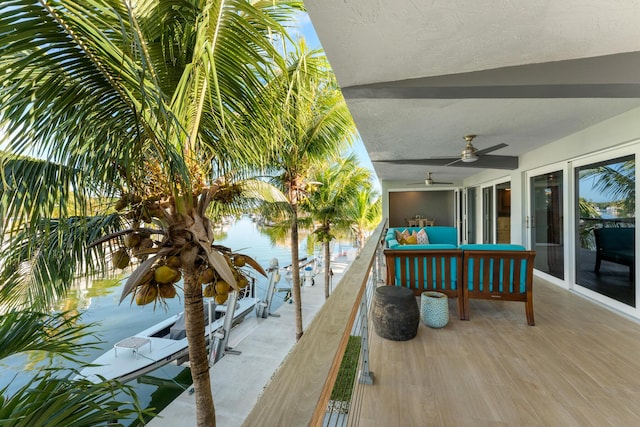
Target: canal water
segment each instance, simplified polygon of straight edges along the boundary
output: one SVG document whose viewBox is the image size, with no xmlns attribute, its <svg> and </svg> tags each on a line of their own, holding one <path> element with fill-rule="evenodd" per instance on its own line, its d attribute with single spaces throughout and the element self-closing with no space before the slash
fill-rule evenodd
<svg viewBox="0 0 640 427">
<path fill-rule="evenodd" d="M 95 330 L 102 342 L 97 348 L 86 351 L 85 361 L 92 361 L 119 341 L 153 325 L 170 316 L 183 311 L 182 301 L 179 297 L 168 301 L 166 307 L 148 305 L 141 307 L 131 303 L 130 297 L 118 305 L 124 282 L 123 277 L 110 280 L 96 280 L 77 287 L 69 298 L 60 303 L 60 309 L 76 309 L 82 312 L 82 323 L 97 323 Z M 290 249 L 286 243 L 273 243 L 270 237 L 254 222 L 248 217 L 243 217 L 220 230 L 220 237 L 215 243 L 229 247 L 235 252 L 239 252 L 249 255 L 261 264 L 265 270 L 269 267 L 271 259 L 278 258 L 280 268 L 291 264 Z M 158 411 L 178 396 L 190 383 L 190 370 L 170 364 L 129 383 L 135 388 L 142 405 L 154 408 Z M 32 376 L 36 369 L 52 364 L 58 365 L 66 362 L 59 360 L 50 361 L 44 353 L 31 353 L 27 355 L 19 355 L 3 360 L 0 364 L 0 388 L 10 383 L 9 394 L 25 384 Z M 258 274 L 256 289 L 257 297 L 264 300 L 266 296 L 267 280 Z M 283 303 L 284 293 L 275 294 L 272 305 L 273 310 Z M 300 251 L 302 258 L 307 254 L 304 241 Z"/>
</svg>

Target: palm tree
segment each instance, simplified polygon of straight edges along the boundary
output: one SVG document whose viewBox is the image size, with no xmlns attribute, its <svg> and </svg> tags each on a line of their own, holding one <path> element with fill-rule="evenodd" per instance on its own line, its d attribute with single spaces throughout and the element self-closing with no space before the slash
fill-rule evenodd
<svg viewBox="0 0 640 427">
<path fill-rule="evenodd" d="M 635 211 L 635 159 L 621 161 L 611 164 L 599 166 L 581 171 L 580 176 L 580 180 L 589 177 L 593 177 L 593 189 L 605 194 L 611 199 L 617 198 L 620 202 L 623 214 L 628 215 L 633 215 Z"/>
<path fill-rule="evenodd" d="M 351 154 L 331 165 L 319 168 L 310 178 L 317 183 L 302 206 L 302 210 L 310 216 L 315 226 L 314 235 L 316 241 L 321 242 L 323 246 L 325 299 L 329 298 L 331 277 L 330 254 L 330 242 L 335 239 L 334 230 L 350 231 L 353 219 L 349 217 L 349 207 L 356 202 L 358 195 L 370 182 L 371 174 L 369 170 L 359 166 L 355 155 Z"/>
<path fill-rule="evenodd" d="M 382 206 L 380 194 L 370 186 L 366 186 L 356 194 L 351 203 L 347 205 L 347 216 L 351 223 L 351 230 L 360 250 L 363 248 L 367 234 L 375 228 L 379 224 L 382 219 Z"/>
<path fill-rule="evenodd" d="M 281 189 L 287 198 L 286 209 L 291 241 L 292 271 L 293 278 L 292 289 L 296 327 L 296 340 L 300 339 L 303 333 L 300 291 L 299 250 L 298 224 L 299 218 L 299 205 L 307 195 L 310 183 L 308 177 L 314 165 L 332 158 L 336 159 L 344 148 L 351 143 L 355 135 L 355 126 L 332 72 L 323 53 L 318 50 L 307 50 L 303 39 L 295 45 L 295 52 L 288 56 L 286 64 L 274 78 L 266 84 L 262 97 L 265 107 L 260 111 L 269 112 L 261 119 L 270 124 L 270 147 L 264 158 L 276 175 L 274 182 Z"/>
<path fill-rule="evenodd" d="M 127 281 L 123 298 L 132 293 L 138 303 L 160 302 L 175 294 L 174 283 L 182 276 L 190 362 L 196 395 L 198 425 L 215 426 L 215 414 L 209 380 L 209 367 L 204 337 L 203 286 L 210 282 L 217 301 L 223 301 L 229 288 L 237 289 L 247 283 L 242 271 L 245 263 L 261 271 L 256 262 L 214 245 L 210 215 L 215 205 L 228 203 L 249 188 L 228 178 L 226 172 L 235 171 L 244 179 L 246 166 L 259 162 L 259 140 L 246 137 L 266 130 L 253 120 L 263 106 L 257 97 L 265 81 L 270 81 L 272 65 L 283 66 L 272 43 L 274 34 L 284 34 L 280 23 L 288 20 L 292 11 L 303 6 L 297 1 L 200 0 L 140 0 L 134 3 L 117 0 L 55 1 L 9 0 L 0 8 L 0 127 L 6 136 L 0 161 L 5 185 L 0 196 L 1 235 L 4 239 L 1 271 L 3 303 L 16 307 L 32 306 L 47 309 L 56 298 L 64 294 L 75 274 L 126 266 L 134 258 L 141 262 Z M 77 210 L 72 216 L 67 207 L 71 203 Z M 97 199 L 99 215 L 91 214 Z"/>
<path fill-rule="evenodd" d="M 136 415 L 141 422 L 144 415 L 152 415 L 147 411 L 143 411 L 132 389 L 117 382 L 111 381 L 95 384 L 83 379 L 72 379 L 73 372 L 53 365 L 39 370 L 29 381 L 14 392 L 9 392 L 10 383 L 0 389 L 0 419 L 13 426 L 27 426 L 31 427 L 57 425 L 92 426 L 109 424 L 115 419 Z M 82 325 L 78 323 L 80 315 L 64 312 L 53 314 L 26 311 L 22 312 L 8 312 L 0 317 L 0 360 L 19 353 L 41 351 L 67 359 L 77 364 L 84 349 L 91 348 L 96 342 L 87 342 L 82 345 L 77 344 L 80 340 L 91 336 L 90 328 L 95 325 Z M 122 397 L 130 402 L 121 401 Z"/>
</svg>

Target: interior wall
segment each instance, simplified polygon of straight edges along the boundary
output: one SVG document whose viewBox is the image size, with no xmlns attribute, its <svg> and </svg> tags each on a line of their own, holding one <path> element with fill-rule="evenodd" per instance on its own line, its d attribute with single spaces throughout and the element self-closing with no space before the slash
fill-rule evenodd
<svg viewBox="0 0 640 427">
<path fill-rule="evenodd" d="M 413 218 L 418 214 L 425 218 L 431 219 L 435 219 L 435 225 L 442 226 L 454 226 L 454 190 L 449 190 L 445 191 L 415 191 L 389 192 L 389 227 L 401 227 L 407 225 L 406 219 Z"/>
</svg>

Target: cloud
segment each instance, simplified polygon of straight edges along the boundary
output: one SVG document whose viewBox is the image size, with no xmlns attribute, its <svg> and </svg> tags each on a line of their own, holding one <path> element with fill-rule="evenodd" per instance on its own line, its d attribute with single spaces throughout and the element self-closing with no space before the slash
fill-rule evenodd
<svg viewBox="0 0 640 427">
<path fill-rule="evenodd" d="M 311 21 L 309 16 L 308 13 L 304 12 L 297 12 L 294 18 L 296 23 L 297 27 L 302 30 L 305 26 L 310 25 L 311 25 Z"/>
</svg>

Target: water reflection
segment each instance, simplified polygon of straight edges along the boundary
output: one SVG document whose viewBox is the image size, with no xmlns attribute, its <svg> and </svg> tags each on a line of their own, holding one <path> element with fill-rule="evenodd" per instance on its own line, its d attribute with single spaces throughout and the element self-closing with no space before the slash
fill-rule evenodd
<svg viewBox="0 0 640 427">
<path fill-rule="evenodd" d="M 123 286 L 123 280 L 129 272 L 117 277 L 77 281 L 67 297 L 56 305 L 55 310 L 68 310 L 82 312 L 82 323 L 98 323 L 96 333 L 103 342 L 94 348 L 85 350 L 84 360 L 90 362 L 112 347 L 117 342 L 151 326 L 172 315 L 177 314 L 183 310 L 183 302 L 180 292 L 174 300 L 168 300 L 166 306 L 137 306 L 128 299 L 119 304 L 119 300 Z M 247 218 L 242 218 L 220 230 L 219 238 L 216 243 L 230 247 L 235 251 L 240 250 L 255 259 L 266 269 L 272 258 L 277 258 L 281 267 L 290 264 L 290 250 L 287 244 L 273 244 L 271 238 L 261 231 L 259 226 Z M 152 376 L 143 377 L 129 384 L 134 387 L 143 406 L 154 407 L 157 412 L 178 396 L 190 382 L 190 370 L 173 365 L 167 365 L 153 372 Z M 0 387 L 10 384 L 7 391 L 9 395 L 25 384 L 37 370 L 49 366 L 61 366 L 72 367 L 68 361 L 49 357 L 45 352 L 32 352 L 28 354 L 16 355 L 3 360 L 0 366 Z M 267 287 L 267 279 L 259 276 L 256 285 L 257 296 L 264 300 Z M 283 302 L 284 294 L 278 294 L 274 297 L 273 306 L 274 311 Z M 307 253 L 304 242 L 300 254 Z"/>
</svg>

